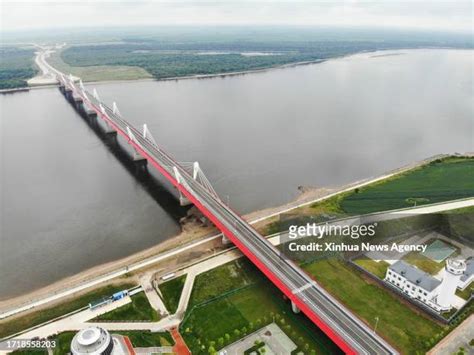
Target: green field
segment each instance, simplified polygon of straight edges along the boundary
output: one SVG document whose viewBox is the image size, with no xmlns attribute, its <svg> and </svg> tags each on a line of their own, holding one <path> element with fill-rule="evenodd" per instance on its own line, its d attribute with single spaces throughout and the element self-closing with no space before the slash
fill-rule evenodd
<svg viewBox="0 0 474 355">
<path fill-rule="evenodd" d="M 73 75 L 81 78 L 85 82 L 96 81 L 119 80 L 131 80 L 152 78 L 153 76 L 144 69 L 136 66 L 120 65 L 99 65 L 77 66 L 67 64 L 62 57 L 62 51 L 59 51 L 52 54 L 48 59 L 48 63 L 52 65 L 55 68 L 67 74 L 71 73 Z"/>
<path fill-rule="evenodd" d="M 118 291 L 134 287 L 135 285 L 131 283 L 122 283 L 122 284 L 106 286 L 90 292 L 76 298 L 72 300 L 61 303 L 53 307 L 31 313 L 30 314 L 6 321 L 2 321 L 0 324 L 0 337 L 4 337 L 18 332 L 66 314 L 86 306 L 91 302 L 113 294 Z"/>
<path fill-rule="evenodd" d="M 93 319 L 95 321 L 157 321 L 161 318 L 156 311 L 152 308 L 144 292 L 139 293 L 131 297 L 131 302 L 112 311 L 99 316 Z"/>
<path fill-rule="evenodd" d="M 46 355 L 48 354 L 47 350 L 26 349 L 25 349 L 21 349 L 11 352 L 11 354 L 20 355 Z"/>
<path fill-rule="evenodd" d="M 192 293 L 190 302 L 194 307 L 189 308 L 184 321 L 181 325 L 181 333 L 193 354 L 208 354 L 209 348 L 217 350 L 270 323 L 274 320 L 289 337 L 298 345 L 300 350 L 307 348 L 307 354 L 315 353 L 326 354 L 339 353 L 333 343 L 303 315 L 292 313 L 289 301 L 285 300 L 280 291 L 273 286 L 265 277 L 246 260 L 240 259 L 200 275 L 197 291 Z M 218 284 L 213 283 L 216 277 L 223 277 Z"/>
<path fill-rule="evenodd" d="M 215 298 L 239 288 L 256 283 L 260 279 L 260 275 L 250 263 L 243 259 L 239 259 L 234 262 L 228 263 L 222 266 L 213 269 L 196 277 L 190 299 L 189 307 L 205 302 L 211 299 Z"/>
<path fill-rule="evenodd" d="M 417 205 L 437 203 L 464 198 L 474 197 L 474 158 L 469 157 L 448 157 L 422 166 L 381 181 L 351 191 L 338 194 L 325 200 L 295 209 L 283 218 L 270 223 L 262 229 L 262 233 L 270 235 L 287 229 L 290 224 L 302 225 L 311 222 L 319 223 L 335 218 L 341 218 L 349 216 L 402 208 L 408 208 L 413 206 L 413 199 L 417 200 Z M 474 229 L 474 216 L 467 208 L 460 211 L 445 213 L 449 228 L 446 233 L 459 236 L 473 235 Z M 393 223 L 386 223 L 393 231 L 404 228 L 402 219 Z M 394 223 L 401 225 L 396 227 Z"/>
<path fill-rule="evenodd" d="M 384 279 L 389 265 L 387 262 L 380 260 L 382 261 L 376 261 L 366 257 L 362 257 L 357 259 L 353 260 L 353 262 L 382 279 Z"/>
<path fill-rule="evenodd" d="M 375 318 L 379 317 L 377 331 L 404 354 L 424 354 L 430 347 L 429 340 L 442 331 L 442 327 L 434 322 L 426 318 L 405 304 L 395 295 L 365 279 L 359 272 L 340 261 L 334 259 L 318 261 L 303 266 L 303 268 L 331 293 L 372 327 L 375 325 Z"/>
<path fill-rule="evenodd" d="M 436 274 L 444 267 L 445 263 L 443 262 L 438 263 L 432 260 L 417 252 L 411 252 L 404 256 L 403 259 L 410 264 L 416 266 L 421 270 L 432 275 Z"/>
<path fill-rule="evenodd" d="M 36 75 L 37 70 L 34 64 L 34 49 L 30 47 L 29 48 L 11 47 L 5 46 L 0 48 L 0 89 L 6 89 L 23 87 L 27 87 L 27 80 Z"/>
<path fill-rule="evenodd" d="M 398 176 L 360 189 L 344 197 L 340 203 L 341 210 L 348 214 L 355 215 L 414 206 L 410 199 L 424 199 L 419 204 L 435 203 L 474 196 L 474 158 L 449 158 L 441 161 L 436 161 L 427 165 L 402 174 Z"/>
<path fill-rule="evenodd" d="M 69 354 L 70 352 L 70 345 L 73 338 L 76 333 L 77 332 L 71 331 L 66 331 L 68 332 L 63 332 L 58 334 L 55 338 L 57 345 L 55 349 L 54 347 L 53 354 L 56 355 L 62 355 Z"/>
<path fill-rule="evenodd" d="M 169 281 L 163 283 L 159 285 L 159 289 L 160 289 L 164 304 L 165 304 L 166 308 L 171 314 L 175 313 L 177 309 L 179 304 L 179 300 L 185 283 L 186 278 L 186 274 L 178 277 Z"/>
</svg>

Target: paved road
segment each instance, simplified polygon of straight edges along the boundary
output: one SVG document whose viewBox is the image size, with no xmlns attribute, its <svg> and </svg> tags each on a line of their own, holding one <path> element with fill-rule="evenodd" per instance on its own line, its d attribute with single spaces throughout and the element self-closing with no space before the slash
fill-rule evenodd
<svg viewBox="0 0 474 355">
<path fill-rule="evenodd" d="M 151 306 L 155 310 L 162 316 L 168 315 L 169 313 L 164 304 L 162 300 L 154 288 L 152 283 L 154 271 L 150 271 L 141 276 L 140 277 L 140 283 Z"/>
<path fill-rule="evenodd" d="M 445 338 L 441 341 L 432 349 L 426 355 L 438 355 L 453 354 L 457 354 L 460 348 L 463 347 L 468 352 L 465 354 L 474 354 L 474 347 L 469 344 L 474 338 L 474 314 L 465 320 Z"/>
</svg>

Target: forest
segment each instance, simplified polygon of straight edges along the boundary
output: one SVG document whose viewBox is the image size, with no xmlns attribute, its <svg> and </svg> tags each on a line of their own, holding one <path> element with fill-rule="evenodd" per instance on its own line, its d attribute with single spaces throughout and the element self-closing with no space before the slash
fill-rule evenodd
<svg viewBox="0 0 474 355">
<path fill-rule="evenodd" d="M 316 61 L 361 52 L 387 49 L 439 47 L 472 48 L 472 39 L 461 36 L 454 37 L 445 34 L 415 33 L 396 31 L 391 32 L 359 30 L 328 30 L 317 28 L 298 29 L 292 28 L 223 28 L 219 30 L 197 28 L 165 29 L 123 34 L 117 43 L 71 46 L 62 53 L 62 59 L 70 66 L 120 65 L 142 67 L 157 79 L 193 75 L 204 75 L 252 70 L 266 68 L 299 62 Z"/>
<path fill-rule="evenodd" d="M 6 47 L 0 47 L 0 55 L 1 59 L 0 64 L 0 89 L 5 89 L 25 87 L 27 86 L 27 80 L 35 75 L 37 71 L 34 65 L 34 49 L 27 49 L 16 47 L 4 46 Z"/>
</svg>

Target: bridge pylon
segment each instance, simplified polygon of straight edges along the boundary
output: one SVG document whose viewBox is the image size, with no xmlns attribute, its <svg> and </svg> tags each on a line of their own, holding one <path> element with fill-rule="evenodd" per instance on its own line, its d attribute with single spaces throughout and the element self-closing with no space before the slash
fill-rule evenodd
<svg viewBox="0 0 474 355">
<path fill-rule="evenodd" d="M 220 199 L 217 193 L 210 182 L 207 178 L 200 166 L 199 162 L 195 161 L 197 162 L 180 162 L 180 164 L 192 177 L 192 178 L 196 181 L 216 198 L 220 200 Z"/>
<path fill-rule="evenodd" d="M 179 185 L 185 185 L 185 182 L 181 174 L 176 166 L 173 166 L 173 170 L 175 177 L 176 180 Z M 186 206 L 191 204 L 191 203 L 188 198 L 184 196 L 180 190 L 178 189 L 180 205 L 182 206 Z"/>
<path fill-rule="evenodd" d="M 147 139 L 152 142 L 156 147 L 157 145 L 157 144 L 153 136 L 148 128 L 147 124 L 143 124 L 143 138 Z"/>
<path fill-rule="evenodd" d="M 145 163 L 145 165 L 147 161 L 145 157 L 143 157 L 134 147 L 133 149 L 134 151 L 133 156 L 133 160 L 136 162 Z M 129 141 L 133 141 L 136 145 L 140 145 L 138 141 L 133 133 L 130 128 L 130 127 L 127 126 L 126 128 L 128 137 L 129 137 Z"/>
</svg>

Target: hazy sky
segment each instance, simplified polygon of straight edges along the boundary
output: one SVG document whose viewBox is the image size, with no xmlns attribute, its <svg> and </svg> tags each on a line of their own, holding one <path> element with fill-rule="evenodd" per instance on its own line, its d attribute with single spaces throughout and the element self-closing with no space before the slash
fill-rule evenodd
<svg viewBox="0 0 474 355">
<path fill-rule="evenodd" d="M 0 0 L 2 13 L 2 29 L 8 31 L 21 29 L 59 27 L 108 26 L 165 25 L 179 24 L 208 25 L 224 24 L 229 25 L 255 24 L 266 25 L 311 25 L 378 26 L 463 31 L 473 31 L 473 6 L 471 0 L 438 1 L 434 0 L 413 1 L 409 0 L 339 1 L 283 1 L 257 0 L 184 1 L 180 0 L 170 1 L 51 1 L 16 1 Z"/>
</svg>

